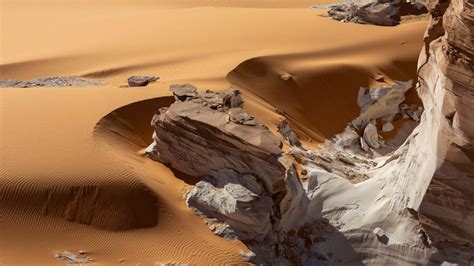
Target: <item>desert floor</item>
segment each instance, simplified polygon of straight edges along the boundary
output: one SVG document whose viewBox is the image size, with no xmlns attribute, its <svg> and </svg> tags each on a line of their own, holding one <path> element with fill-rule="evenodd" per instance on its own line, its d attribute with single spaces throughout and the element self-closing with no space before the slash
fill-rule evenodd
<svg viewBox="0 0 474 266">
<path fill-rule="evenodd" d="M 58 263 L 53 254 L 64 251 L 85 251 L 98 264 L 176 262 L 208 265 L 243 262 L 239 250 L 247 250 L 242 242 L 222 239 L 212 234 L 202 220 L 188 209 L 182 195 L 197 180 L 173 172 L 165 166 L 142 157 L 142 149 L 151 143 L 151 119 L 156 110 L 173 102 L 167 87 L 172 83 L 190 82 L 200 88 L 217 90 L 237 86 L 243 90 L 248 111 L 273 129 L 280 117 L 274 110 L 282 109 L 309 143 L 316 143 L 341 131 L 348 122 L 358 115 L 357 93 L 360 86 L 375 86 L 374 74 L 384 74 L 386 81 L 414 79 L 426 21 L 409 22 L 396 27 L 381 27 L 337 22 L 321 16 L 325 10 L 308 9 L 311 4 L 326 3 L 332 1 L 252 0 L 139 0 L 135 1 L 89 0 L 1 0 L 0 79 L 31 79 L 42 76 L 80 76 L 104 81 L 105 85 L 85 88 L 0 88 L 0 264 Z M 161 80 L 142 88 L 126 88 L 127 77 L 132 75 L 157 75 Z M 295 79 L 285 83 L 279 76 L 289 72 Z M 417 100 L 412 94 L 410 100 Z"/>
</svg>

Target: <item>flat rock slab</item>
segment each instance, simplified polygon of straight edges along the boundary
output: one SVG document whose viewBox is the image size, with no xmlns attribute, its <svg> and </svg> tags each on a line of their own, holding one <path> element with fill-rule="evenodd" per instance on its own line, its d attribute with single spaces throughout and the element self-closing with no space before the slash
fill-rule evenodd
<svg viewBox="0 0 474 266">
<path fill-rule="evenodd" d="M 129 87 L 139 87 L 146 86 L 151 82 L 157 81 L 160 78 L 156 76 L 132 76 L 128 78 L 128 83 Z"/>
<path fill-rule="evenodd" d="M 19 88 L 42 87 L 85 87 L 96 86 L 104 84 L 102 80 L 95 80 L 85 79 L 77 77 L 71 76 L 58 76 L 56 77 L 40 77 L 36 79 L 30 81 L 16 80 L 11 79 L 9 80 L 0 80 L 0 88 L 5 88 L 12 87 Z"/>
</svg>

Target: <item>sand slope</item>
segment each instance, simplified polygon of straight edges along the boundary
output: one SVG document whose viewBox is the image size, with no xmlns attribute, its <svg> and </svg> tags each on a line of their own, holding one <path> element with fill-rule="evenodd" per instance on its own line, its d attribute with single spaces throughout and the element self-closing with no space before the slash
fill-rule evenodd
<svg viewBox="0 0 474 266">
<path fill-rule="evenodd" d="M 48 75 L 80 75 L 85 77 L 103 79 L 108 85 L 92 88 L 58 88 L 0 89 L 0 176 L 1 180 L 0 209 L 0 263 L 55 263 L 54 252 L 86 250 L 97 263 L 146 263 L 174 261 L 197 264 L 217 264 L 243 262 L 238 250 L 246 248 L 242 243 L 224 240 L 212 235 L 204 223 L 185 206 L 181 195 L 193 181 L 141 156 L 140 152 L 151 139 L 150 118 L 159 107 L 169 104 L 167 86 L 175 82 L 193 82 L 201 88 L 219 89 L 229 86 L 228 76 L 229 80 L 244 88 L 249 112 L 273 128 L 279 117 L 273 110 L 275 106 L 282 107 L 308 136 L 316 140 L 339 130 L 355 111 L 354 91 L 361 85 L 371 84 L 370 75 L 380 71 L 395 79 L 405 79 L 413 75 L 425 22 L 410 23 L 396 28 L 383 28 L 339 23 L 320 17 L 320 11 L 299 8 L 307 5 L 306 1 L 263 1 L 259 8 L 237 8 L 229 6 L 255 6 L 255 1 L 227 1 L 224 7 L 201 7 L 215 4 L 216 0 L 203 1 L 200 8 L 194 1 L 94 1 L 88 0 L 62 1 L 4 0 L 2 4 L 2 35 L 0 65 L 0 78 L 28 79 Z M 122 88 L 128 75 L 153 74 L 161 77 L 160 81 L 145 88 Z M 284 72 L 290 72 L 296 77 L 294 82 L 284 83 L 277 77 Z M 262 8 L 270 5 L 282 8 Z"/>
</svg>

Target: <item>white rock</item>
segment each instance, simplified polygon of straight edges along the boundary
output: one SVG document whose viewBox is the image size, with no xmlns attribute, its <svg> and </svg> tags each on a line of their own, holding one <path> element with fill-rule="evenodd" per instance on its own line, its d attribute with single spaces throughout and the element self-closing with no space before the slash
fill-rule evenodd
<svg viewBox="0 0 474 266">
<path fill-rule="evenodd" d="M 287 81 L 293 78 L 293 76 L 291 74 L 287 73 L 284 74 L 280 76 L 282 80 Z"/>
<path fill-rule="evenodd" d="M 385 234 L 384 230 L 378 227 L 374 229 L 373 232 L 378 238 L 380 238 L 384 236 L 385 236 Z"/>
<path fill-rule="evenodd" d="M 363 134 L 363 138 L 367 144 L 371 147 L 375 149 L 380 148 L 380 144 L 378 140 L 378 134 L 377 129 L 374 124 L 370 123 L 365 127 L 365 129 Z"/>
<path fill-rule="evenodd" d="M 386 122 L 382 127 L 382 131 L 385 132 L 389 132 L 393 130 L 394 129 L 394 125 L 390 122 Z"/>
<path fill-rule="evenodd" d="M 360 138 L 360 144 L 363 151 L 364 149 L 364 151 L 368 152 L 370 148 L 366 142 L 363 138 Z"/>
</svg>

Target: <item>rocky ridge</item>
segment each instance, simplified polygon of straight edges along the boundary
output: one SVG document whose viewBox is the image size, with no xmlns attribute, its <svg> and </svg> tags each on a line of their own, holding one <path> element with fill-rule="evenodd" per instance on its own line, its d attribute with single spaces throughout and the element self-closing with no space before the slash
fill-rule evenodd
<svg viewBox="0 0 474 266">
<path fill-rule="evenodd" d="M 374 1 L 359 1 L 349 2 L 339 5 L 329 6 L 328 16 L 338 21 L 359 23 L 364 24 L 372 24 L 382 26 L 394 26 L 399 24 L 404 16 L 415 15 L 420 15 L 428 12 L 426 8 L 423 4 L 415 1 L 395 0 L 376 0 Z"/>
<path fill-rule="evenodd" d="M 19 88 L 42 87 L 82 87 L 97 86 L 103 84 L 103 82 L 99 80 L 95 80 L 85 79 L 77 77 L 71 76 L 64 77 L 41 77 L 34 79 L 30 81 L 16 80 L 0 80 L 0 88 L 4 88 L 13 87 Z"/>
</svg>

